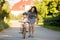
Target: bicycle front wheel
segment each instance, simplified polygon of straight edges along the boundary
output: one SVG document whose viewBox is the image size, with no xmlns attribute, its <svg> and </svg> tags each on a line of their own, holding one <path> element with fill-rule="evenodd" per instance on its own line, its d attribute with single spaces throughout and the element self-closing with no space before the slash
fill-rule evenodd
<svg viewBox="0 0 60 40">
<path fill-rule="evenodd" d="M 23 39 L 25 39 L 26 35 L 26 28 L 23 28 L 23 34 L 22 32 L 23 36 Z"/>
</svg>

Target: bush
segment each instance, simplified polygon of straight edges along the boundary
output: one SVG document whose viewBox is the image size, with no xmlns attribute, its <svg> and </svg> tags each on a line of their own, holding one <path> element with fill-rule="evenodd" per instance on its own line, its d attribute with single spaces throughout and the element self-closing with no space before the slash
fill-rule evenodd
<svg viewBox="0 0 60 40">
<path fill-rule="evenodd" d="M 1 31 L 9 27 L 9 25 L 3 21 L 0 21 L 0 31 Z"/>
<path fill-rule="evenodd" d="M 44 21 L 44 25 L 48 25 L 55 26 L 60 26 L 60 15 L 56 16 L 58 17 L 49 18 L 45 18 Z"/>
<path fill-rule="evenodd" d="M 10 19 L 14 20 L 18 20 L 22 18 L 22 14 L 20 14 L 17 16 L 16 16 L 13 14 L 8 15 L 10 16 Z"/>
</svg>

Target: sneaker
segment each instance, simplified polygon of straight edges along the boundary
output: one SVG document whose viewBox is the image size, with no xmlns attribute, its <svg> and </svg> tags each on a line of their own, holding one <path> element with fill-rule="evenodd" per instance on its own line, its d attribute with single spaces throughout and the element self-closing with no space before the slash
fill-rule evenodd
<svg viewBox="0 0 60 40">
<path fill-rule="evenodd" d="M 21 31 L 18 33 L 23 33 Z"/>
<path fill-rule="evenodd" d="M 31 36 L 32 35 L 27 36 L 30 38 Z"/>
</svg>

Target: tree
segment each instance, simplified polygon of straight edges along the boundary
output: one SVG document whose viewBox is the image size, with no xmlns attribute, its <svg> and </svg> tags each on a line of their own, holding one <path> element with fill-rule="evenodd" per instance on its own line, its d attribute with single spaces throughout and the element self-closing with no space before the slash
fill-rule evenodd
<svg viewBox="0 0 60 40">
<path fill-rule="evenodd" d="M 9 15 L 10 10 L 9 7 L 9 3 L 7 1 L 3 0 L 4 1 L 1 0 L 0 3 L 1 3 L 0 6 L 0 12 L 1 18 L 0 19 L 3 20 L 4 20 L 4 17 L 8 17 Z"/>
<path fill-rule="evenodd" d="M 0 21 L 2 18 L 2 9 L 3 5 L 5 2 L 5 0 L 0 0 Z"/>
<path fill-rule="evenodd" d="M 35 6 L 36 6 L 39 13 L 40 14 L 39 19 L 42 18 L 47 18 L 45 17 L 50 18 L 47 16 L 51 16 L 52 20 L 54 18 L 52 17 L 57 17 L 59 13 L 57 12 L 60 11 L 60 0 L 43 0 L 40 2 L 37 0 L 35 0 Z M 40 17 L 41 16 L 43 17 Z"/>
<path fill-rule="evenodd" d="M 9 3 L 6 1 L 2 8 L 2 15 L 5 15 L 2 17 L 7 17 L 8 18 L 10 10 L 9 7 Z M 5 10 L 5 14 L 4 12 Z"/>
<path fill-rule="evenodd" d="M 34 5 L 36 6 L 38 13 L 38 15 L 40 15 L 40 1 L 36 0 L 35 0 Z M 39 17 L 37 19 L 37 25 L 39 21 Z"/>
<path fill-rule="evenodd" d="M 57 8 L 57 3 L 54 1 L 50 1 L 52 2 L 49 2 L 47 6 L 48 6 L 49 14 L 51 14 L 54 18 L 54 14 L 56 10 L 57 12 L 56 6 Z"/>
</svg>

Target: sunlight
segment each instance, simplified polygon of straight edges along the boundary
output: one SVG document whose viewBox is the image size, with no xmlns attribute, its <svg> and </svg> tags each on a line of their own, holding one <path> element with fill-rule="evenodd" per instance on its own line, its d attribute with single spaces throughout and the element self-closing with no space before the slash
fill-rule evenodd
<svg viewBox="0 0 60 40">
<path fill-rule="evenodd" d="M 9 2 L 10 6 L 11 9 L 13 5 L 18 2 L 22 0 L 5 0 Z"/>
<path fill-rule="evenodd" d="M 25 11 L 11 11 L 11 14 L 15 15 L 13 16 L 18 16 L 20 14 L 24 12 Z"/>
<path fill-rule="evenodd" d="M 0 35 L 2 38 L 5 37 L 12 37 L 12 35 Z"/>
</svg>

